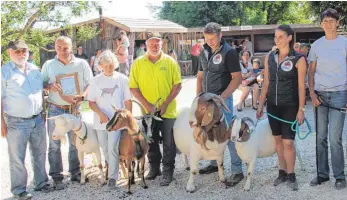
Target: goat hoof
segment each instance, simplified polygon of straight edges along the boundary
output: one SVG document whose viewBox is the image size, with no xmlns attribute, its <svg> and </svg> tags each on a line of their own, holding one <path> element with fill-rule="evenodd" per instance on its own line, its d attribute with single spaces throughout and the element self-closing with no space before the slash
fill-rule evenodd
<svg viewBox="0 0 347 200">
<path fill-rule="evenodd" d="M 148 189 L 148 186 L 143 186 L 144 189 Z"/>
<path fill-rule="evenodd" d="M 190 171 L 190 167 L 188 167 L 184 168 L 188 171 Z"/>
<path fill-rule="evenodd" d="M 83 185 L 87 182 L 85 180 L 81 180 L 80 183 L 81 184 Z"/>
<path fill-rule="evenodd" d="M 132 195 L 132 192 L 130 191 L 127 192 L 128 195 Z"/>
<path fill-rule="evenodd" d="M 243 188 L 243 191 L 250 191 L 250 188 Z"/>
<path fill-rule="evenodd" d="M 224 181 L 223 183 L 225 184 L 226 188 L 233 187 L 236 185 L 232 182 L 228 181 Z"/>
<path fill-rule="evenodd" d="M 195 187 L 193 184 L 192 186 L 188 186 L 186 187 L 186 191 L 190 193 L 194 193 L 195 189 Z"/>
</svg>

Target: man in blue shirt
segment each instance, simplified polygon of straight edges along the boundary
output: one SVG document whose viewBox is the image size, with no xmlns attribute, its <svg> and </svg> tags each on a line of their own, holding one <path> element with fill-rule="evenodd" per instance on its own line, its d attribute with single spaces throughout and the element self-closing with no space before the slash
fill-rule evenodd
<svg viewBox="0 0 347 200">
<path fill-rule="evenodd" d="M 49 60 L 44 63 L 41 73 L 43 78 L 44 88 L 50 92 L 47 100 L 48 104 L 48 116 L 49 118 L 66 113 L 78 115 L 79 118 L 81 116 L 73 111 L 78 109 L 80 104 L 84 99 L 90 80 L 92 77 L 92 73 L 88 63 L 84 59 L 76 58 L 72 53 L 72 43 L 71 39 L 65 36 L 59 36 L 55 42 L 55 48 L 57 55 L 54 59 Z M 62 182 L 63 178 L 63 166 L 61 154 L 61 145 L 60 140 L 53 140 L 51 137 L 55 127 L 53 120 L 47 120 L 47 126 L 49 138 L 49 143 L 48 158 L 50 165 L 49 175 L 52 177 L 55 190 L 61 190 L 65 188 Z M 78 157 L 78 153 L 72 138 L 73 134 L 71 130 L 68 134 L 69 140 L 69 170 L 71 177 L 71 181 L 75 181 L 80 182 L 80 165 Z M 77 74 L 79 87 L 83 94 L 77 94 L 65 96 L 62 92 L 63 92 L 62 86 L 57 81 L 57 75 Z"/>
<path fill-rule="evenodd" d="M 11 186 L 11 192 L 19 199 L 31 199 L 31 194 L 27 192 L 27 171 L 24 164 L 27 146 L 28 142 L 30 144 L 31 158 L 33 165 L 35 186 L 37 191 L 49 192 L 50 188 L 47 183 L 48 179 L 45 169 L 46 152 L 47 148 L 46 139 L 46 133 L 43 113 L 43 80 L 39 70 L 36 66 L 26 61 L 28 50 L 28 46 L 22 41 L 18 41 L 9 43 L 8 51 L 11 61 L 1 68 L 1 104 L 2 108 L 1 113 L 1 136 L 6 137 L 8 144 L 8 150 L 10 162 Z"/>
</svg>

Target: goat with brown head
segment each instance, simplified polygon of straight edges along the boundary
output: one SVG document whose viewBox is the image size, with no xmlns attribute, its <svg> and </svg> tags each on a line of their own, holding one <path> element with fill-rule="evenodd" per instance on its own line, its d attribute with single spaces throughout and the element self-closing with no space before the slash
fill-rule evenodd
<svg viewBox="0 0 347 200">
<path fill-rule="evenodd" d="M 231 112 L 225 104 L 223 99 L 219 96 L 211 93 L 200 93 L 194 100 L 192 104 L 190 116 L 190 126 L 194 128 L 194 138 L 196 142 L 206 149 L 208 149 L 206 146 L 206 141 L 208 140 L 212 141 L 216 140 L 221 143 L 227 140 L 231 136 L 228 133 L 228 125 L 225 119 L 225 116 L 222 109 L 224 108 L 226 111 Z"/>
<path fill-rule="evenodd" d="M 234 116 L 231 123 L 231 140 L 234 142 L 246 142 L 250 139 L 251 129 L 251 128 L 249 127 L 254 126 L 254 122 L 251 118 L 247 117 L 244 117 L 240 119 L 235 116 Z M 248 124 L 247 123 L 247 122 L 251 123 L 251 126 Z"/>
</svg>

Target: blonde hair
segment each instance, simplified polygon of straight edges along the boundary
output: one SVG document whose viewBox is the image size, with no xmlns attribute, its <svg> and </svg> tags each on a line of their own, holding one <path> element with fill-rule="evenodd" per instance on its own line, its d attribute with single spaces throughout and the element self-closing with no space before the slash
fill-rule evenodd
<svg viewBox="0 0 347 200">
<path fill-rule="evenodd" d="M 119 63 L 118 60 L 114 54 L 111 50 L 106 50 L 104 51 L 103 51 L 99 58 L 99 64 L 105 64 L 107 65 L 114 64 L 115 69 L 119 67 Z"/>
</svg>

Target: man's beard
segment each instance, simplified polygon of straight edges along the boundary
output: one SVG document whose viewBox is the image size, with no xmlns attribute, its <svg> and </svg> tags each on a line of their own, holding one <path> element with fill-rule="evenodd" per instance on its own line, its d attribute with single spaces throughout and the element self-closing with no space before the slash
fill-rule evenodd
<svg viewBox="0 0 347 200">
<path fill-rule="evenodd" d="M 13 62 L 17 65 L 21 67 L 25 66 L 26 60 L 27 59 L 24 58 L 20 59 L 14 59 Z"/>
<path fill-rule="evenodd" d="M 148 53 L 152 56 L 159 56 L 161 52 L 162 51 L 159 51 L 156 53 L 148 51 Z"/>
</svg>

